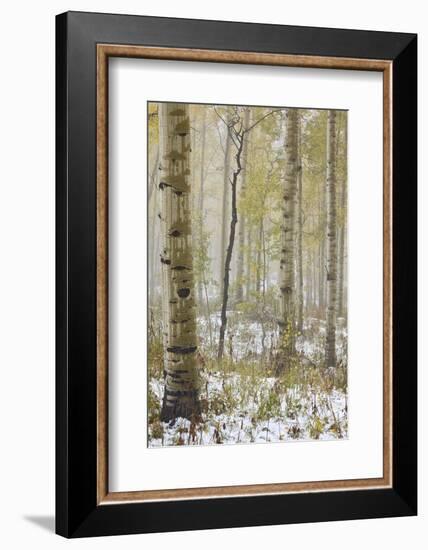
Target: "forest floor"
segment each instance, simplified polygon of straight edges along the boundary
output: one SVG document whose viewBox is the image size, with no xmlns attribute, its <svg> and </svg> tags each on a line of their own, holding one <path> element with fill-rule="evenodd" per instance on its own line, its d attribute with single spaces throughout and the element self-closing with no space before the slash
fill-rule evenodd
<svg viewBox="0 0 428 550">
<path fill-rule="evenodd" d="M 225 356 L 220 362 L 215 355 L 218 320 L 214 315 L 211 321 L 211 338 L 207 324 L 200 321 L 202 349 L 200 389 L 201 419 L 197 424 L 181 418 L 172 423 L 160 422 L 159 418 L 164 388 L 161 345 L 151 343 L 149 361 L 149 417 L 148 440 L 149 447 L 180 445 L 194 445 L 260 443 L 296 440 L 327 440 L 346 439 L 348 434 L 347 382 L 346 355 L 346 330 L 338 328 L 337 333 L 337 345 L 338 367 L 326 368 L 323 364 L 324 323 L 316 319 L 308 320 L 297 340 L 298 353 L 294 362 L 280 373 L 275 371 L 273 356 L 277 337 L 276 330 L 256 323 L 242 323 L 239 315 L 231 319 L 228 343 Z"/>
</svg>

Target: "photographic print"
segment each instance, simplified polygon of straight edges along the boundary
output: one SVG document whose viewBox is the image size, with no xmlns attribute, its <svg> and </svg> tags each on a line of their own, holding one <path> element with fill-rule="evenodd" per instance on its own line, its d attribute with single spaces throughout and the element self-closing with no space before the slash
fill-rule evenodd
<svg viewBox="0 0 428 550">
<path fill-rule="evenodd" d="M 303 440 L 335 440 L 348 438 L 347 335 L 347 111 L 310 108 L 170 103 L 150 101 L 147 105 L 148 127 L 148 316 L 148 447 L 284 442 Z"/>
</svg>

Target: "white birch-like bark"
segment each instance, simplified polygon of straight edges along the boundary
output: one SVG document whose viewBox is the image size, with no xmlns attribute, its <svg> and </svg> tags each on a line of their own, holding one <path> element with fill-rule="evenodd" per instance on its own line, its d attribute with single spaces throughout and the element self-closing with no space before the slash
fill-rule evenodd
<svg viewBox="0 0 428 550">
<path fill-rule="evenodd" d="M 248 229 L 248 238 L 245 257 L 245 295 L 247 300 L 249 299 L 251 291 L 252 281 L 252 266 L 253 244 L 253 232 L 251 226 Z"/>
<path fill-rule="evenodd" d="M 162 273 L 162 327 L 163 349 L 166 350 L 168 343 L 168 331 L 170 280 L 169 274 L 170 256 L 170 242 L 167 235 L 167 228 L 170 218 L 170 203 L 171 187 L 160 187 L 159 183 L 160 199 L 160 207 L 159 214 L 161 238 L 162 243 L 160 257 Z M 166 104 L 161 103 L 158 110 L 159 122 L 159 145 L 162 156 L 167 149 L 168 145 L 166 138 L 167 132 L 167 117 Z M 160 174 L 166 170 L 165 163 L 161 157 L 159 160 L 159 168 Z M 161 183 L 161 175 L 159 181 Z"/>
<path fill-rule="evenodd" d="M 263 224 L 263 217 L 260 218 L 258 229 L 257 247 L 256 264 L 256 273 L 255 292 L 261 292 L 262 288 L 262 279 L 261 275 L 262 269 L 262 246 Z"/>
<path fill-rule="evenodd" d="M 201 148 L 200 169 L 200 173 L 199 177 L 200 181 L 198 206 L 199 222 L 198 234 L 199 242 L 199 247 L 202 247 L 204 226 L 204 194 L 205 172 L 205 158 L 206 140 L 207 126 L 206 122 L 207 116 L 207 108 L 203 107 L 203 117 L 201 125 Z M 201 276 L 198 287 L 198 295 L 199 307 L 202 307 L 203 295 L 203 284 L 202 279 L 205 277 Z"/>
<path fill-rule="evenodd" d="M 325 235 L 326 213 L 326 195 L 325 186 L 322 184 L 319 196 L 319 202 L 318 206 L 319 210 L 319 240 L 318 256 L 319 262 L 318 279 L 317 298 L 317 305 L 319 309 L 319 314 L 323 317 L 325 314 L 325 310 L 326 304 L 325 300 L 326 292 L 326 283 L 327 273 L 325 252 L 326 254 L 326 240 Z"/>
<path fill-rule="evenodd" d="M 313 261 L 312 255 L 309 250 L 308 255 L 308 260 L 306 266 L 306 310 L 309 311 L 313 308 L 313 288 L 311 272 L 311 268 Z"/>
<path fill-rule="evenodd" d="M 164 355 L 165 389 L 161 415 L 161 420 L 166 421 L 174 420 L 178 417 L 194 418 L 199 414 L 197 357 L 196 316 L 194 294 L 194 285 L 190 199 L 191 184 L 190 173 L 190 135 L 189 106 L 184 104 L 165 103 L 160 106 L 160 119 L 162 142 L 161 174 L 159 187 L 163 194 L 161 218 L 163 229 L 163 248 L 161 257 L 164 273 Z"/>
<path fill-rule="evenodd" d="M 337 313 L 339 317 L 346 318 L 345 284 L 345 260 L 347 225 L 347 172 L 346 168 L 347 142 L 347 120 L 345 117 L 344 124 L 344 144 L 345 166 L 344 176 L 341 188 L 341 198 L 342 220 L 341 226 L 339 230 L 339 249 L 338 272 L 338 296 Z"/>
<path fill-rule="evenodd" d="M 158 185 L 156 185 L 151 197 L 148 208 L 150 212 L 150 219 L 155 221 L 150 225 L 149 246 L 148 266 L 150 295 L 152 302 L 154 297 L 155 285 L 157 271 L 159 267 L 159 260 L 158 262 L 160 244 L 159 228 L 156 222 L 159 211 L 158 196 Z"/>
<path fill-rule="evenodd" d="M 303 214 L 302 210 L 303 206 L 303 170 L 301 148 L 301 128 L 299 124 L 298 133 L 298 158 L 297 165 L 298 172 L 297 195 L 297 273 L 298 287 L 297 310 L 297 329 L 300 333 L 303 328 L 303 259 Z"/>
<path fill-rule="evenodd" d="M 327 306 L 325 360 L 327 367 L 336 367 L 336 326 L 337 304 L 337 237 L 336 187 L 336 113 L 333 109 L 328 111 L 327 134 L 327 163 L 326 186 L 327 208 Z"/>
<path fill-rule="evenodd" d="M 298 172 L 297 167 L 297 144 L 299 113 L 297 109 L 286 109 L 285 159 L 285 173 L 283 185 L 282 218 L 282 237 L 280 263 L 280 285 L 281 301 L 279 325 L 280 333 L 281 360 L 285 361 L 294 353 L 295 309 L 295 213 Z"/>
</svg>

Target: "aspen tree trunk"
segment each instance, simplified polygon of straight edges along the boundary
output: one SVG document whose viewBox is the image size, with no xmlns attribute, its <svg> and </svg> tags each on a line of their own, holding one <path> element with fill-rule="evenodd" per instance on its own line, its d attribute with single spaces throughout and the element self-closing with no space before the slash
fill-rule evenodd
<svg viewBox="0 0 428 550">
<path fill-rule="evenodd" d="M 149 268 L 149 287 L 151 300 L 153 300 L 154 288 L 156 277 L 156 269 L 158 266 L 159 247 L 158 222 L 157 224 L 158 219 L 157 214 L 159 213 L 158 196 L 158 186 L 156 185 L 151 198 L 152 203 L 149 208 L 151 209 L 151 220 L 153 220 L 150 229 L 152 230 L 149 236 L 149 262 L 148 260 Z"/>
<path fill-rule="evenodd" d="M 298 233 L 297 236 L 297 263 L 298 285 L 297 323 L 297 329 L 300 333 L 303 328 L 303 248 L 302 244 L 303 234 L 303 230 L 302 195 L 303 191 L 302 186 L 303 171 L 301 149 L 301 129 L 299 124 L 298 147 L 298 173 L 297 196 L 298 197 L 297 204 L 298 211 L 297 216 Z"/>
<path fill-rule="evenodd" d="M 154 160 L 150 178 L 150 184 L 148 192 L 148 201 L 150 201 L 152 196 L 153 191 L 157 188 L 157 184 L 159 167 L 159 150 L 160 146 L 159 144 Z"/>
<path fill-rule="evenodd" d="M 297 187 L 297 141 L 299 114 L 297 109 L 286 109 L 285 163 L 285 174 L 283 186 L 282 219 L 282 235 L 280 269 L 281 316 L 278 322 L 280 332 L 281 368 L 285 367 L 284 362 L 294 353 L 295 347 L 294 333 L 295 329 L 295 277 L 294 273 L 295 261 L 295 199 Z"/>
<path fill-rule="evenodd" d="M 319 289 L 317 275 L 318 275 L 318 271 L 316 267 L 315 263 L 311 265 L 311 269 L 312 285 L 314 290 L 313 295 L 313 302 L 312 306 L 313 310 L 314 310 L 318 308 L 319 310 Z"/>
<path fill-rule="evenodd" d="M 344 126 L 344 144 L 345 166 L 345 171 L 344 178 L 342 182 L 341 198 L 342 222 L 339 232 L 339 242 L 338 283 L 338 304 L 337 309 L 339 317 L 346 318 L 346 311 L 344 295 L 345 277 L 345 246 L 347 223 L 347 173 L 346 166 L 347 144 L 347 120 L 345 117 Z"/>
<path fill-rule="evenodd" d="M 157 200 L 159 165 L 159 147 L 158 145 L 155 157 L 151 163 L 150 161 L 151 169 L 151 173 L 149 181 L 148 194 L 148 210 L 151 210 L 151 219 L 155 221 L 158 209 Z M 156 224 L 153 224 L 153 232 L 149 240 L 148 260 L 149 268 L 149 289 L 152 290 L 154 278 L 156 260 L 155 259 L 158 252 L 158 239 L 156 237 Z M 150 294 L 152 298 L 152 293 L 150 293 Z"/>
<path fill-rule="evenodd" d="M 163 194 L 161 218 L 164 236 L 161 260 L 164 271 L 164 356 L 165 388 L 161 414 L 161 421 L 170 421 L 178 417 L 193 418 L 199 414 L 198 389 L 196 319 L 194 293 L 190 198 L 190 126 L 188 105 L 165 103 L 160 107 L 160 118 L 162 141 L 162 169 L 159 187 Z"/>
<path fill-rule="evenodd" d="M 261 265 L 262 245 L 263 223 L 263 217 L 259 221 L 258 236 L 257 246 L 256 267 L 256 281 L 255 288 L 256 292 L 260 292 L 262 288 L 261 271 L 262 266 Z"/>
<path fill-rule="evenodd" d="M 241 209 L 238 227 L 238 236 L 239 240 L 238 247 L 237 270 L 236 275 L 236 302 L 242 302 L 244 295 L 244 262 L 245 248 L 246 226 L 246 219 L 242 207 Z M 247 171 L 248 141 L 249 135 L 245 134 L 244 139 L 242 158 L 241 187 L 240 193 L 241 205 L 246 193 Z M 249 128 L 251 123 L 250 118 L 250 109 L 246 108 L 244 116 L 244 128 Z"/>
<path fill-rule="evenodd" d="M 337 244 L 336 237 L 337 233 L 336 202 L 336 112 L 332 110 L 328 110 L 327 135 L 327 164 L 326 185 L 327 207 L 327 305 L 326 332 L 326 338 L 325 359 L 327 367 L 336 367 L 336 317 L 337 295 Z"/>
<path fill-rule="evenodd" d="M 251 291 L 253 287 L 253 258 L 254 252 L 253 248 L 254 234 L 253 224 L 251 220 L 247 218 L 246 228 L 247 238 L 247 243 L 245 257 L 245 296 L 248 301 Z M 247 153 L 247 158 L 252 156 L 253 152 L 253 141 L 247 143 L 248 148 Z"/>
<path fill-rule="evenodd" d="M 171 197 L 171 188 L 161 185 L 162 180 L 161 175 L 166 169 L 166 162 L 160 157 L 159 162 L 160 179 L 159 180 L 159 200 L 160 206 L 159 215 L 161 238 L 162 242 L 160 254 L 160 258 L 162 279 L 161 291 L 162 303 L 162 332 L 164 356 L 164 365 L 166 357 L 166 351 L 168 344 L 169 315 L 170 275 L 169 271 L 170 261 L 170 241 L 167 228 L 170 223 Z M 163 156 L 168 147 L 167 132 L 167 117 L 165 104 L 160 104 L 158 112 L 159 130 L 159 146 Z"/>
<path fill-rule="evenodd" d="M 230 133 L 228 128 L 226 128 L 227 136 L 226 134 L 225 153 L 224 161 L 223 184 L 222 213 L 221 235 L 220 244 L 220 261 L 219 272 L 220 292 L 220 296 L 223 296 L 224 292 L 224 270 L 226 255 L 228 228 L 228 215 L 230 179 L 229 180 L 230 172 L 230 165 L 231 147 L 232 143 Z"/>
<path fill-rule="evenodd" d="M 265 298 L 267 286 L 267 258 L 266 243 L 266 239 L 264 225 L 262 222 L 262 240 L 263 262 L 263 275 L 262 284 L 263 300 L 264 306 L 266 301 Z"/>
<path fill-rule="evenodd" d="M 344 265 L 345 233 L 345 228 L 341 226 L 338 232 L 338 256 L 339 254 L 338 263 L 338 272 L 337 276 L 338 280 L 337 297 L 337 317 L 344 317 Z"/>
<path fill-rule="evenodd" d="M 253 232 L 251 226 L 248 229 L 248 238 L 247 245 L 245 262 L 246 264 L 246 268 L 245 295 L 247 299 L 249 298 L 251 289 L 252 280 L 252 270 L 251 263 L 252 265 L 253 239 Z"/>
<path fill-rule="evenodd" d="M 325 293 L 327 270 L 326 272 L 325 249 L 325 237 L 324 237 L 326 218 L 325 216 L 326 200 L 324 189 L 322 189 L 320 193 L 319 210 L 319 228 L 320 234 L 319 251 L 319 272 L 318 276 L 319 280 L 318 289 L 318 307 L 320 311 L 320 315 L 325 316 Z"/>
<path fill-rule="evenodd" d="M 312 256 L 310 252 L 308 252 L 308 262 L 306 266 L 306 286 L 307 290 L 306 295 L 306 313 L 308 314 L 312 307 L 313 301 L 313 290 L 311 274 Z"/>
<path fill-rule="evenodd" d="M 206 137 L 206 122 L 207 110 L 205 106 L 203 109 L 203 117 L 201 135 L 202 133 L 201 142 L 201 148 L 200 171 L 200 182 L 198 208 L 198 213 L 200 217 L 199 224 L 199 246 L 202 247 L 203 239 L 204 215 L 204 191 L 205 169 L 205 159 Z M 198 296 L 199 306 L 201 306 L 203 301 L 203 282 L 204 281 L 200 280 L 198 286 Z M 203 279 L 205 274 L 200 278 Z"/>
</svg>

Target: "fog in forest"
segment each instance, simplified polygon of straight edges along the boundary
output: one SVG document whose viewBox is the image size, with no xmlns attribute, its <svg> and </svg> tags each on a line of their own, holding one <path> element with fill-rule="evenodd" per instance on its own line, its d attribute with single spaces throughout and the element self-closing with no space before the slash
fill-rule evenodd
<svg viewBox="0 0 428 550">
<path fill-rule="evenodd" d="M 347 111 L 330 110 L 167 103 L 148 103 L 148 427 L 148 446 L 228 444 L 347 438 L 348 423 L 347 406 Z"/>
</svg>

